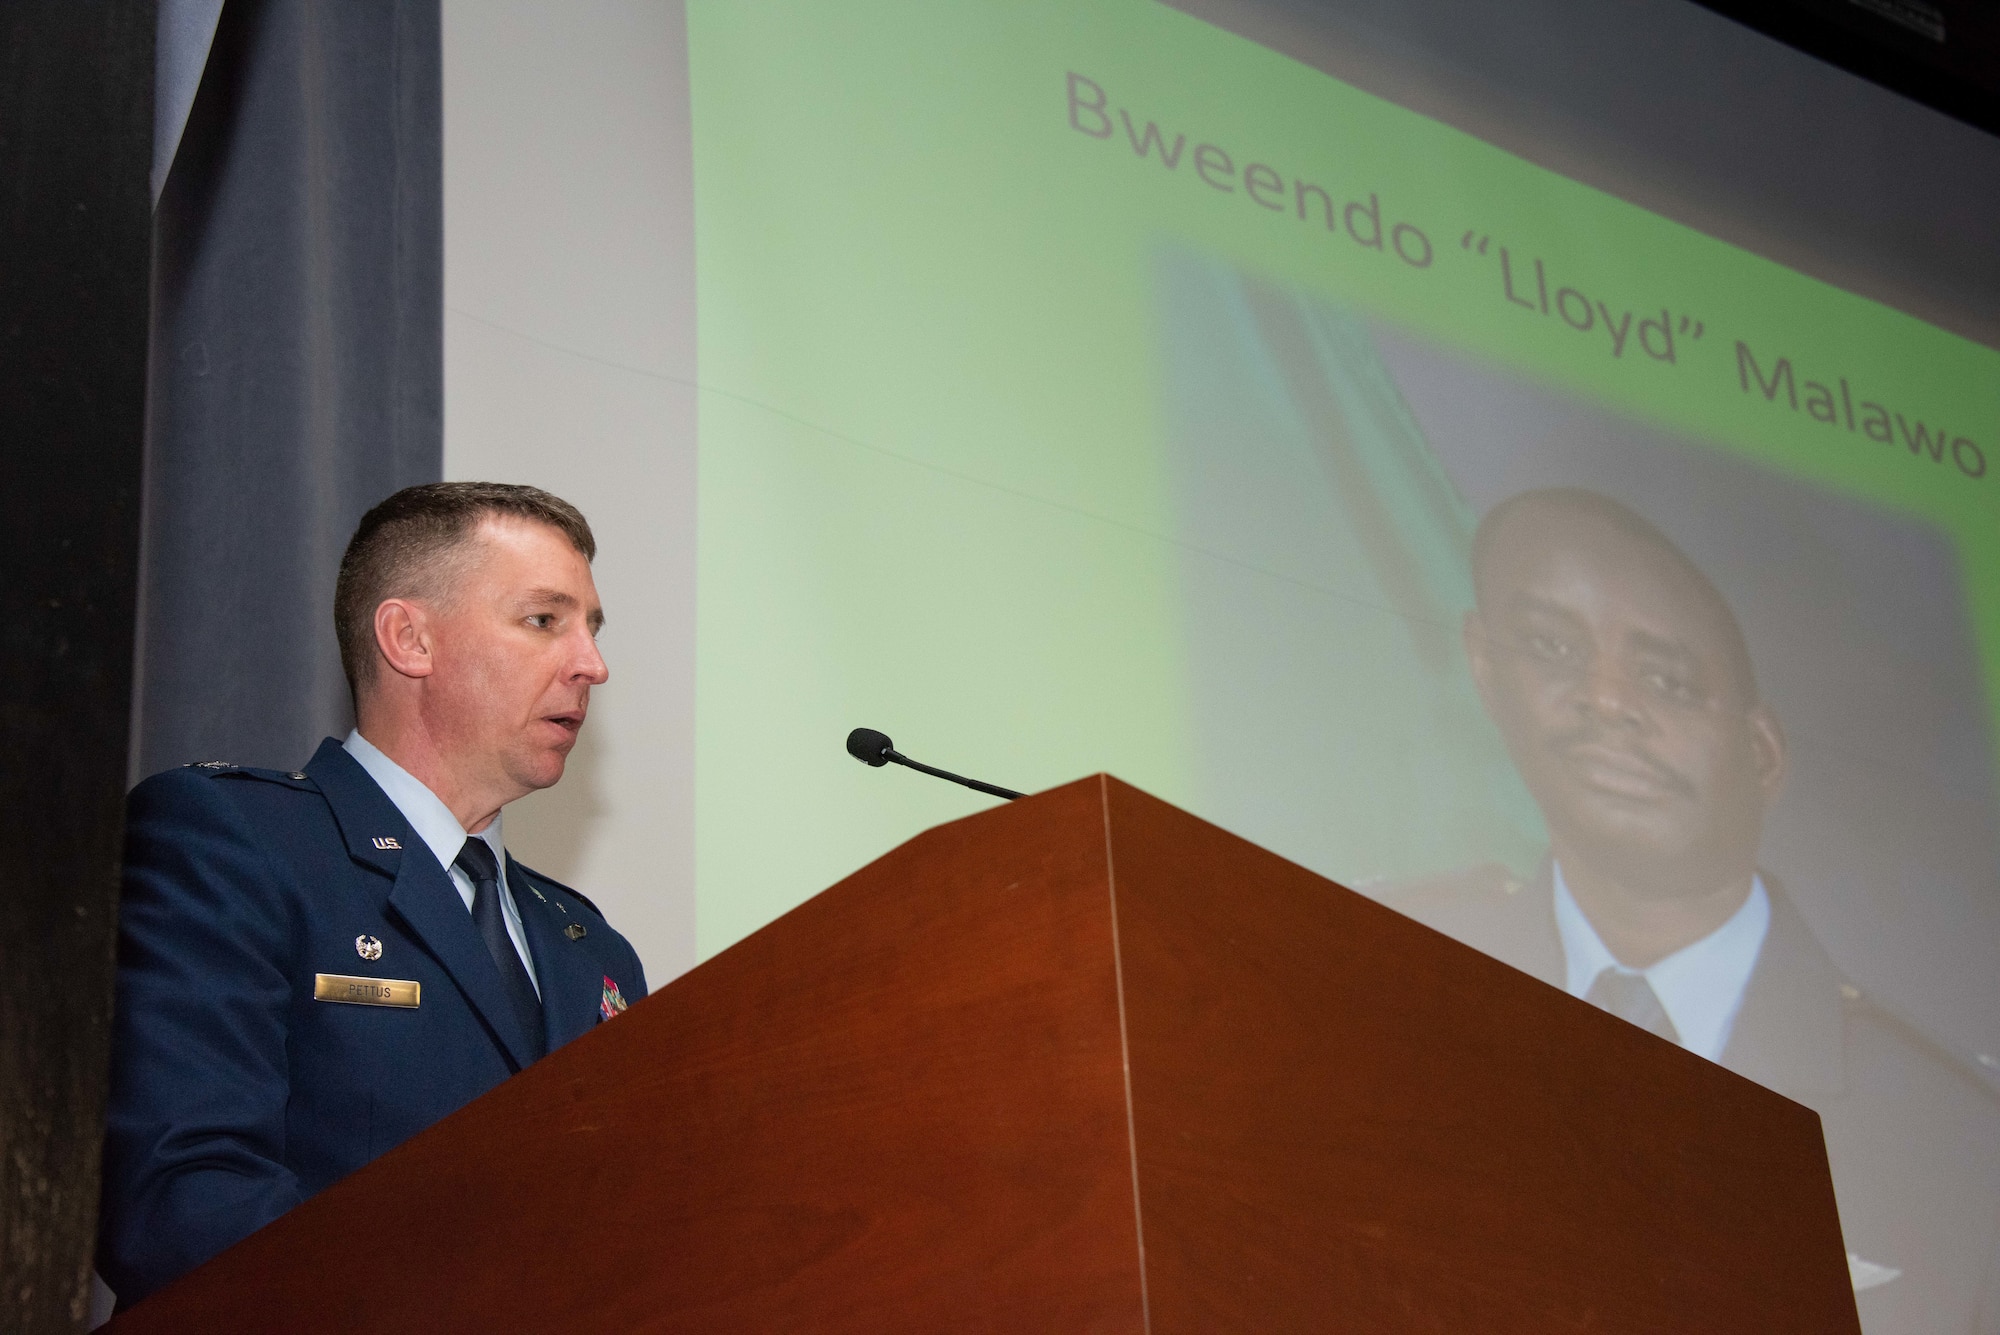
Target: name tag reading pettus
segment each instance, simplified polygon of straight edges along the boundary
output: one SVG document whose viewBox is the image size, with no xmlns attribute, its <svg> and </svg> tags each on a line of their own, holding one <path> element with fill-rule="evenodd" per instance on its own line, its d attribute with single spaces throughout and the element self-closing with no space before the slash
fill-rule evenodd
<svg viewBox="0 0 2000 1335">
<path fill-rule="evenodd" d="M 421 984 L 414 981 L 328 974 L 315 975 L 314 999 L 318 1001 L 391 1007 L 416 1008 L 420 1003 Z"/>
</svg>

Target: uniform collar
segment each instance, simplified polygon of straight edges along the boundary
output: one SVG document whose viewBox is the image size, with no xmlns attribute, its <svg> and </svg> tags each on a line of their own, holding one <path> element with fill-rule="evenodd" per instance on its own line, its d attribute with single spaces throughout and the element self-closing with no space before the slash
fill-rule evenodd
<svg viewBox="0 0 2000 1335">
<path fill-rule="evenodd" d="M 1798 1101 L 1816 1102 L 1845 1089 L 1846 1008 L 1860 996 L 1842 976 L 1793 904 L 1782 878 L 1760 868 L 1758 876 L 1770 902 L 1770 924 L 1729 1033 L 1719 1064 Z M 1544 859 L 1533 881 L 1498 898 L 1500 910 L 1485 936 L 1475 934 L 1466 938 L 1480 943 L 1490 936 L 1489 953 L 1554 986 L 1566 985 L 1564 949 L 1554 912 L 1553 859 Z"/>
<path fill-rule="evenodd" d="M 507 865 L 501 831 L 503 818 L 498 814 L 478 836 L 469 836 L 452 812 L 435 793 L 370 742 L 357 729 L 350 732 L 341 746 L 375 781 L 448 873 L 468 837 L 478 837 L 485 841 L 494 854 L 497 866 Z"/>
<path fill-rule="evenodd" d="M 1753 875 L 1752 890 L 1735 913 L 1711 933 L 1640 971 L 1625 966 L 1609 951 L 1567 887 L 1559 863 L 1552 863 L 1554 914 L 1565 957 L 1566 990 L 1582 998 L 1605 968 L 1646 977 L 1686 1048 L 1712 1061 L 1721 1059 L 1773 917 L 1770 899 L 1760 875 Z"/>
</svg>

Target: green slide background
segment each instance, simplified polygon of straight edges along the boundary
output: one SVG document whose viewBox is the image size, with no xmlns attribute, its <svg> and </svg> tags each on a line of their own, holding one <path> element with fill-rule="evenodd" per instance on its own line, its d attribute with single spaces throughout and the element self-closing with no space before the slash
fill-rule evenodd
<svg viewBox="0 0 2000 1335">
<path fill-rule="evenodd" d="M 795 0 L 690 0 L 700 368 L 697 852 L 699 950 L 710 955 L 922 828 L 987 805 L 986 799 L 900 771 L 868 772 L 840 750 L 850 726 L 880 726 L 916 756 L 1030 790 L 1104 769 L 1200 813 L 1204 795 L 1190 724 L 1176 508 L 1166 463 L 1159 256 L 1187 251 L 1398 324 L 1536 379 L 1816 481 L 1929 519 L 1957 541 L 1992 701 L 2000 697 L 2000 544 L 1993 524 L 2000 483 L 1828 426 L 1740 387 L 1735 341 L 1750 345 L 1765 370 L 1788 356 L 1800 380 L 1848 377 L 1855 394 L 1970 439 L 2000 465 L 2000 355 L 1581 186 L 1214 28 L 1142 0 L 810 4 Z M 1327 839 L 1369 873 L 1449 866 L 1534 845 L 1514 820 L 1428 832 L 1335 812 Z M 1422 229 L 1432 261 L 1411 265 L 1246 193 L 1242 173 L 1250 161 L 1323 187 L 1339 204 L 1378 198 L 1384 222 Z M 1536 259 L 1551 281 L 1636 322 L 1667 310 L 1678 329 L 1672 365 L 1608 338 L 1505 300 L 1500 248 L 1531 301 Z M 1072 127 L 1066 77 L 1074 71 L 1104 90 L 1109 108 L 1188 140 L 1176 167 L 1136 154 L 1121 122 L 1102 138 Z M 1434 764 L 1491 766 L 1495 743 L 1481 736 L 1436 748 Z M 1199 143 L 1228 152 L 1227 192 L 1196 174 Z M 1424 776 L 1389 764 L 1396 730 L 1379 727 L 1364 744 L 1410 786 Z"/>
</svg>

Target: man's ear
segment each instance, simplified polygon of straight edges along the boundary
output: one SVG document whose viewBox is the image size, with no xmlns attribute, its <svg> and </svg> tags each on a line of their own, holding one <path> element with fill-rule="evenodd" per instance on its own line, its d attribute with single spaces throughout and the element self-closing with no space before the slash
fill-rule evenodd
<svg viewBox="0 0 2000 1335">
<path fill-rule="evenodd" d="M 393 598 L 380 602 L 374 614 L 374 636 L 378 651 L 389 667 L 404 677 L 419 678 L 430 676 L 435 669 L 433 636 L 428 611 L 422 604 L 412 600 Z"/>
<path fill-rule="evenodd" d="M 1788 748 L 1782 728 L 1775 714 L 1763 702 L 1750 706 L 1747 717 L 1759 784 L 1767 810 L 1782 792 L 1788 773 Z"/>
</svg>

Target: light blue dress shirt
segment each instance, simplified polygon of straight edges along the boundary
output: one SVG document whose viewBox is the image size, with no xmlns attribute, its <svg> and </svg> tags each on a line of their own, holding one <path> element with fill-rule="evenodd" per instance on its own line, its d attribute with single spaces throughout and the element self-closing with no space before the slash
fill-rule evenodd
<svg viewBox="0 0 2000 1335">
<path fill-rule="evenodd" d="M 514 899 L 507 884 L 506 861 L 499 814 L 478 836 L 468 835 L 448 807 L 431 790 L 368 741 L 356 730 L 350 732 L 342 746 L 378 784 L 441 864 L 470 913 L 476 890 L 469 877 L 453 864 L 468 838 L 482 838 L 493 852 L 498 867 L 500 898 L 508 934 L 539 996 L 539 982 Z"/>
<path fill-rule="evenodd" d="M 1673 1024 L 1683 1047 L 1716 1062 L 1725 1048 L 1770 923 L 1770 899 L 1760 877 L 1753 876 L 1752 890 L 1738 910 L 1712 933 L 1639 971 L 1623 965 L 1607 948 L 1569 891 L 1559 864 L 1553 867 L 1555 914 L 1566 962 L 1566 988 L 1573 996 L 1585 997 L 1604 968 L 1645 976 Z"/>
</svg>

